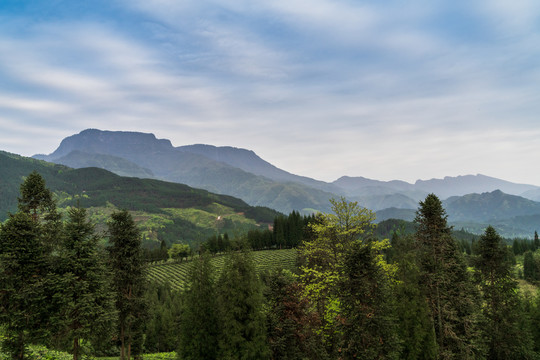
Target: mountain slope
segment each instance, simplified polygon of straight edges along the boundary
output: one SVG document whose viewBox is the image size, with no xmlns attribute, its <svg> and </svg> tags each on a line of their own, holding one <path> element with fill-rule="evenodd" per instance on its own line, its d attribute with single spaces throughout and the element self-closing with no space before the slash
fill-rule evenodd
<svg viewBox="0 0 540 360">
<path fill-rule="evenodd" d="M 540 214 L 540 203 L 517 196 L 506 194 L 499 190 L 478 194 L 470 194 L 459 197 L 452 197 L 442 202 L 449 216 L 449 221 L 489 222 L 493 222 L 512 218 L 518 216 L 526 216 Z"/>
<path fill-rule="evenodd" d="M 7 218 L 7 213 L 16 211 L 20 184 L 26 175 L 35 170 L 42 175 L 50 189 L 56 194 L 60 208 L 78 205 L 87 208 L 94 221 L 103 228 L 109 214 L 115 209 L 125 208 L 133 212 L 148 242 L 164 240 L 169 243 L 181 241 L 189 243 L 202 240 L 218 232 L 226 232 L 234 233 L 259 228 L 258 223 L 270 224 L 278 213 L 272 209 L 250 206 L 241 200 L 230 196 L 214 194 L 204 190 L 192 188 L 186 185 L 150 179 L 142 179 L 119 176 L 103 169 L 95 168 L 72 169 L 62 165 L 57 165 L 0 151 L 0 220 Z"/>
<path fill-rule="evenodd" d="M 103 154 L 91 154 L 75 150 L 66 155 L 56 159 L 55 163 L 64 165 L 73 168 L 98 167 L 112 172 L 121 176 L 130 176 L 144 178 L 153 178 L 154 176 L 151 170 L 143 168 L 132 162 L 120 157 Z"/>
<path fill-rule="evenodd" d="M 218 147 L 211 145 L 199 144 L 176 147 L 180 151 L 202 155 L 215 161 L 222 162 L 259 176 L 263 176 L 274 181 L 287 183 L 292 182 L 303 184 L 314 188 L 330 192 L 340 190 L 331 184 L 306 177 L 292 174 L 276 167 L 258 156 L 253 151 L 229 146 Z"/>
</svg>

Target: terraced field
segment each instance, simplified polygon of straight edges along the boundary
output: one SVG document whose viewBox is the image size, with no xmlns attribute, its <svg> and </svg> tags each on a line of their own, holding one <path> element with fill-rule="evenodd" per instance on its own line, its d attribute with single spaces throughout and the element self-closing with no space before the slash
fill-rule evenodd
<svg viewBox="0 0 540 360">
<path fill-rule="evenodd" d="M 180 290 L 184 287 L 192 261 L 185 261 L 181 263 L 169 261 L 164 263 L 154 264 L 149 266 L 149 277 L 150 281 L 161 283 L 169 282 L 174 289 Z M 252 253 L 256 267 L 259 272 L 276 269 L 287 269 L 294 272 L 296 269 L 296 249 L 284 249 L 282 250 L 271 250 L 255 251 Z M 218 274 L 225 261 L 226 255 L 218 255 L 212 258 L 211 262 L 217 270 Z"/>
</svg>

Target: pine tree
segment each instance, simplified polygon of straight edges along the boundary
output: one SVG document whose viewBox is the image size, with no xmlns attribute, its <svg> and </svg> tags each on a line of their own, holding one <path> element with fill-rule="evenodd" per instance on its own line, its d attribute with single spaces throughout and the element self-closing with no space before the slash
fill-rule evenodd
<svg viewBox="0 0 540 360">
<path fill-rule="evenodd" d="M 227 258 L 218 282 L 218 296 L 219 318 L 222 329 L 219 342 L 220 354 L 217 358 L 224 359 L 259 360 L 268 358 L 269 354 L 266 340 L 265 325 L 263 311 L 263 301 L 261 284 L 256 272 L 252 257 L 249 252 L 243 251 L 233 253 Z"/>
<path fill-rule="evenodd" d="M 472 359 L 483 352 L 482 344 L 478 342 L 480 337 L 478 333 L 478 301 L 477 294 L 467 271 L 466 265 L 458 249 L 455 241 L 451 236 L 451 229 L 447 224 L 447 216 L 440 200 L 434 194 L 430 194 L 420 204 L 415 221 L 418 226 L 415 236 L 419 252 L 421 274 L 420 279 L 421 286 L 426 296 L 436 337 L 438 349 L 438 358 L 443 359 Z"/>
<path fill-rule="evenodd" d="M 488 340 L 488 358 L 493 360 L 514 359 L 533 359 L 532 350 L 533 343 L 528 329 L 521 326 L 520 319 L 523 315 L 521 309 L 517 292 L 517 284 L 511 276 L 512 266 L 506 255 L 507 251 L 502 239 L 493 227 L 488 226 L 478 243 L 478 256 L 475 260 L 475 266 L 477 270 L 477 274 L 484 301 L 483 311 L 485 320 L 485 335 Z"/>
<path fill-rule="evenodd" d="M 40 241 L 37 224 L 30 215 L 24 212 L 19 212 L 10 216 L 1 228 L 0 237 L 0 322 L 5 330 L 5 338 L 3 343 L 4 351 L 14 359 L 25 359 L 27 344 L 47 326 L 47 315 L 44 311 L 44 305 L 46 300 L 44 288 L 45 278 L 47 271 L 47 265 L 43 247 Z"/>
<path fill-rule="evenodd" d="M 218 340 L 220 332 L 217 309 L 216 292 L 214 280 L 214 270 L 210 263 L 210 258 L 205 254 L 194 261 L 190 269 L 187 287 L 183 295 L 183 306 L 180 321 L 180 338 L 178 352 L 180 359 L 193 360 L 199 359 L 204 360 L 216 359 L 218 354 Z"/>
<path fill-rule="evenodd" d="M 44 179 L 34 170 L 20 186 L 21 197 L 19 197 L 18 212 L 10 217 L 3 227 L 0 248 L 0 282 L 2 287 L 0 291 L 1 305 L 7 312 L 0 314 L 1 322 L 7 321 L 8 339 L 5 343 L 14 358 L 23 358 L 27 341 L 31 339 L 43 339 L 49 335 L 51 329 L 57 325 L 54 320 L 61 304 L 57 292 L 58 275 L 55 271 L 55 254 L 62 230 L 61 217 L 56 210 L 56 205 L 51 192 L 46 188 Z"/>
<path fill-rule="evenodd" d="M 423 292 L 419 285 L 421 275 L 417 258 L 417 252 L 412 235 L 402 236 L 394 234 L 392 238 L 392 250 L 394 262 L 398 266 L 397 279 L 398 281 L 394 289 L 394 294 L 396 301 L 396 312 L 398 327 L 398 336 L 402 343 L 400 359 L 409 360 L 425 360 L 437 358 L 437 347 L 433 324 L 431 320 L 430 311 Z"/>
<path fill-rule="evenodd" d="M 397 359 L 399 355 L 399 340 L 397 336 L 397 329 L 395 315 L 395 309 L 388 275 L 378 257 L 378 253 L 371 242 L 361 243 L 356 241 L 344 259 L 344 275 L 340 282 L 339 291 L 339 296 L 341 304 L 340 318 L 342 319 L 340 328 L 343 334 L 340 352 L 346 359 Z"/>
<path fill-rule="evenodd" d="M 116 307 L 118 312 L 119 334 L 121 345 L 120 359 L 131 359 L 133 342 L 138 339 L 137 334 L 142 331 L 143 321 L 147 312 L 144 296 L 146 284 L 146 271 L 141 248 L 141 237 L 132 217 L 127 210 L 112 213 L 111 220 L 108 224 L 111 245 L 109 249 L 111 268 L 113 272 L 113 288 L 116 298 Z M 142 348 L 134 346 L 134 350 Z"/>
<path fill-rule="evenodd" d="M 61 263 L 58 268 L 62 273 L 62 298 L 64 305 L 61 313 L 63 325 L 63 333 L 72 340 L 73 359 L 77 360 L 80 356 L 80 339 L 88 339 L 97 332 L 103 334 L 109 332 L 115 320 L 114 297 L 109 279 L 110 275 L 99 251 L 98 238 L 94 233 L 94 226 L 86 218 L 86 210 L 82 208 L 71 208 L 68 213 L 68 220 L 65 226 L 65 235 L 63 241 Z"/>
</svg>

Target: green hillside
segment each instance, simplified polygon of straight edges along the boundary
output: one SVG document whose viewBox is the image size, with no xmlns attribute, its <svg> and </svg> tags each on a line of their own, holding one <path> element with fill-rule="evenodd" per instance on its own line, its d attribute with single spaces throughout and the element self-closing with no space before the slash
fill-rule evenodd
<svg viewBox="0 0 540 360">
<path fill-rule="evenodd" d="M 183 289 L 187 278 L 189 269 L 192 263 L 191 261 L 178 262 L 172 261 L 154 264 L 149 266 L 149 280 L 162 284 L 169 282 L 173 289 Z M 266 250 L 253 252 L 253 256 L 257 269 L 260 273 L 267 270 L 280 269 L 286 269 L 296 273 L 296 249 L 284 249 L 282 250 Z M 218 274 L 224 263 L 226 255 L 212 257 L 211 261 L 212 265 L 217 269 Z"/>
<path fill-rule="evenodd" d="M 82 207 L 88 208 L 93 221 L 98 224 L 98 229 L 102 228 L 111 213 L 117 209 L 127 209 L 132 212 L 147 242 L 153 243 L 164 240 L 169 244 L 177 242 L 195 243 L 203 240 L 217 232 L 235 234 L 258 228 L 265 227 L 279 214 L 275 211 L 267 208 L 249 206 L 244 201 L 230 196 L 214 194 L 205 190 L 195 189 L 186 185 L 155 180 L 123 177 L 99 168 L 89 168 L 73 169 L 0 151 L 0 221 L 7 218 L 8 213 L 16 210 L 19 187 L 25 176 L 34 170 L 40 173 L 46 181 L 48 187 L 55 193 L 61 210 L 78 204 Z"/>
</svg>

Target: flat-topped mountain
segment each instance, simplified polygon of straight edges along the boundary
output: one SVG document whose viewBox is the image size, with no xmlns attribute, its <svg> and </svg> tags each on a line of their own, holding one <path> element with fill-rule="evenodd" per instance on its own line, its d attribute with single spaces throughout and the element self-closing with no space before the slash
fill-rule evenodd
<svg viewBox="0 0 540 360">
<path fill-rule="evenodd" d="M 329 207 L 328 199 L 337 195 L 291 180 L 301 178 L 278 169 L 261 159 L 254 153 L 246 150 L 227 147 L 221 148 L 201 146 L 173 147 L 169 140 L 158 139 L 152 134 L 144 134 L 131 132 L 105 131 L 90 129 L 69 137 L 63 140 L 58 148 L 51 155 L 36 155 L 35 158 L 57 163 L 65 163 L 76 168 L 84 167 L 90 163 L 123 175 L 140 176 L 146 170 L 150 177 L 185 184 L 217 193 L 231 195 L 242 199 L 252 206 L 266 206 L 288 214 L 291 210 L 313 209 L 327 211 Z M 117 158 L 121 158 L 128 161 L 119 169 Z M 276 178 L 289 178 L 286 182 L 273 180 Z M 94 161 L 99 154 L 99 165 Z M 133 172 L 129 173 L 130 166 Z"/>
</svg>

